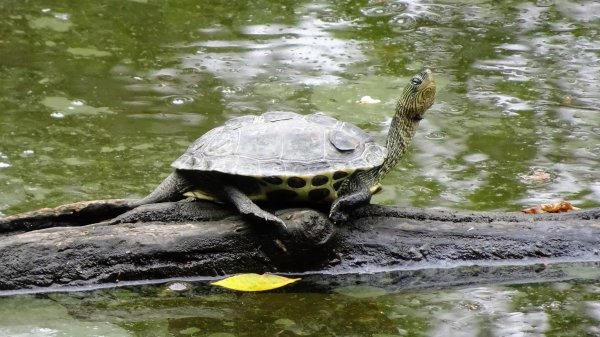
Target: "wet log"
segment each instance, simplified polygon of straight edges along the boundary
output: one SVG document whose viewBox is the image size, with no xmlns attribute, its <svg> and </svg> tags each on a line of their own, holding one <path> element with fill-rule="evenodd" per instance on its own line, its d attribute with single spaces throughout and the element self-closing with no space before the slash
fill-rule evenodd
<svg viewBox="0 0 600 337">
<path fill-rule="evenodd" d="M 555 263 L 600 262 L 600 208 L 557 214 L 524 215 L 517 213 L 465 212 L 378 206 L 372 205 L 356 210 L 348 224 L 335 227 L 323 213 L 309 208 L 288 209 L 273 211 L 288 224 L 289 233 L 277 233 L 256 224 L 249 224 L 227 207 L 201 202 L 180 202 L 145 205 L 123 215 L 114 217 L 123 211 L 126 200 L 108 200 L 72 204 L 9 217 L 0 220 L 0 291 L 23 289 L 41 290 L 68 287 L 192 277 L 210 277 L 244 272 L 313 273 L 362 275 L 390 271 L 399 272 L 408 287 L 417 278 L 420 286 L 476 283 L 480 282 L 531 281 L 572 278 L 564 269 L 548 268 Z"/>
</svg>

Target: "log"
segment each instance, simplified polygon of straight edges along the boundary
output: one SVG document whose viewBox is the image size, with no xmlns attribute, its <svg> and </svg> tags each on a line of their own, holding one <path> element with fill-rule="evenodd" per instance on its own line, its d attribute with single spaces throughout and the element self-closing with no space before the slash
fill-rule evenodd
<svg viewBox="0 0 600 337">
<path fill-rule="evenodd" d="M 381 272 L 398 272 L 405 285 L 418 287 L 495 282 L 525 282 L 574 278 L 567 269 L 575 263 L 600 263 L 600 208 L 557 214 L 524 215 L 517 213 L 469 212 L 377 206 L 371 205 L 356 210 L 347 224 L 335 227 L 322 211 L 306 208 L 271 210 L 288 224 L 288 232 L 282 233 L 247 222 L 229 208 L 201 201 L 165 203 L 146 205 L 116 217 L 125 207 L 127 200 L 105 200 L 71 204 L 8 217 L 0 220 L 0 291 L 28 290 L 41 291 L 86 286 L 96 286 L 109 283 L 152 282 L 176 278 L 203 278 L 248 272 L 271 272 L 296 274 L 369 275 Z"/>
</svg>

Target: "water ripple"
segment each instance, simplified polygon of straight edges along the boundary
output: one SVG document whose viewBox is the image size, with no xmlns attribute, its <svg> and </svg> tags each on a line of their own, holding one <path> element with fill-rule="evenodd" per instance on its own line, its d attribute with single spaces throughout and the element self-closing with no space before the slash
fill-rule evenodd
<svg viewBox="0 0 600 337">
<path fill-rule="evenodd" d="M 339 73 L 343 71 L 347 65 L 359 62 L 365 59 L 356 42 L 336 38 L 328 31 L 341 23 L 331 23 L 321 20 L 315 12 L 308 12 L 304 15 L 299 15 L 300 22 L 293 26 L 274 24 L 247 25 L 240 29 L 245 38 L 241 40 L 235 39 L 235 33 L 222 26 L 219 33 L 225 36 L 219 40 L 212 38 L 191 44 L 190 47 L 201 48 L 202 52 L 191 55 L 184 60 L 184 67 L 203 67 L 204 70 L 233 85 L 243 86 L 260 77 L 270 78 L 275 74 L 280 79 L 298 84 L 315 85 L 326 83 L 339 83 Z"/>
<path fill-rule="evenodd" d="M 194 102 L 194 98 L 190 96 L 176 95 L 171 95 L 169 96 L 165 96 L 164 99 L 168 101 L 173 105 L 182 105 L 188 103 Z"/>
</svg>

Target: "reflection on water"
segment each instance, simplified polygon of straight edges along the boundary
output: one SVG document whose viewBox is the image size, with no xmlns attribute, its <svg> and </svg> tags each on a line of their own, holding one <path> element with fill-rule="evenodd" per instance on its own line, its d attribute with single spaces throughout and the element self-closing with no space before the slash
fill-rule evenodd
<svg viewBox="0 0 600 337">
<path fill-rule="evenodd" d="M 130 287 L 82 292 L 0 297 L 0 336 L 221 336 L 430 336 L 434 337 L 521 336 L 593 336 L 597 334 L 600 315 L 600 286 L 595 282 L 579 282 L 506 286 L 483 286 L 470 288 L 418 290 L 389 290 L 390 285 L 337 287 L 325 276 L 318 281 L 318 290 L 303 283 L 282 290 L 262 293 L 236 293 L 200 283 Z"/>
</svg>

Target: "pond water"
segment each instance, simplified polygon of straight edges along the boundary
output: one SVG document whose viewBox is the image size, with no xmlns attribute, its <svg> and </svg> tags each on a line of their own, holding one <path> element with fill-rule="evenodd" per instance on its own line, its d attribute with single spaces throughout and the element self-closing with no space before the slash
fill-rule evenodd
<svg viewBox="0 0 600 337">
<path fill-rule="evenodd" d="M 399 166 L 384 181 L 384 191 L 373 198 L 375 203 L 448 209 L 517 211 L 526 206 L 565 199 L 582 208 L 600 205 L 600 3 L 592 0 L 482 1 L 439 0 L 303 1 L 268 0 L 231 1 L 147 0 L 99 2 L 86 0 L 71 2 L 51 0 L 42 2 L 8 1 L 0 3 L 0 164 L 0 216 L 81 200 L 145 196 L 170 172 L 170 165 L 195 138 L 231 117 L 273 110 L 288 110 L 303 113 L 318 111 L 352 122 L 383 139 L 398 93 L 410 76 L 426 66 L 434 71 L 438 85 L 436 104 L 426 113 L 411 149 Z M 356 300 L 336 293 L 283 293 L 242 295 L 201 293 L 166 299 L 132 291 L 122 303 L 119 290 L 101 290 L 102 296 L 114 296 L 115 302 L 105 302 L 106 312 L 93 307 L 95 294 L 15 297 L 1 299 L 0 312 L 21 312 L 44 322 L 69 322 L 82 309 L 87 322 L 100 322 L 73 326 L 91 336 L 94 328 L 104 331 L 96 335 L 206 335 L 192 329 L 214 324 L 213 333 L 251 335 L 248 329 L 272 335 L 350 335 L 519 336 L 600 334 L 594 322 L 599 319 L 596 284 L 561 283 L 526 286 L 403 292 Z M 13 336 L 54 336 L 83 335 L 36 323 L 17 325 L 20 316 L 3 315 Z M 117 312 L 139 307 L 145 311 L 137 317 L 122 319 Z M 296 304 L 287 312 L 276 314 L 273 307 L 282 302 Z M 365 94 L 382 101 L 377 104 L 357 104 Z M 334 318 L 335 330 L 325 327 Z M 237 307 L 241 300 L 253 307 Z"/>
</svg>

